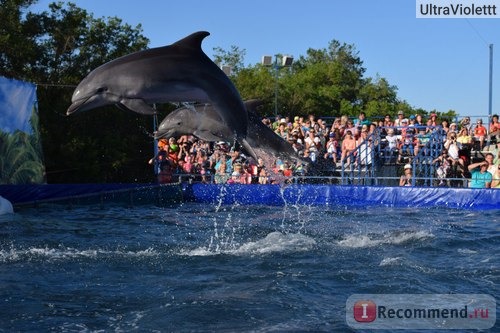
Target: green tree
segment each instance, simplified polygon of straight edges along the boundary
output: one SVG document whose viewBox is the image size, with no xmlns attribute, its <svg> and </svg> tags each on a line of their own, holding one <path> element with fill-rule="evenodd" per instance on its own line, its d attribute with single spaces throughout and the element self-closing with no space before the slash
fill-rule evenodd
<svg viewBox="0 0 500 333">
<path fill-rule="evenodd" d="M 29 7 L 36 1 L 1 0 L 0 31 L 8 33 L 1 36 L 0 75 L 33 82 L 38 85 L 39 114 L 48 182 L 87 182 L 146 181 L 152 179 L 151 169 L 146 163 L 152 153 L 152 139 L 144 132 L 152 129 L 152 118 L 121 111 L 113 107 L 94 110 L 70 117 L 65 116 L 66 109 L 70 105 L 72 93 L 77 83 L 93 69 L 106 62 L 126 54 L 147 48 L 149 40 L 143 36 L 141 26 L 132 27 L 118 18 L 95 18 L 86 11 L 71 3 L 50 3 L 48 10 L 38 13 L 29 12 Z"/>
</svg>

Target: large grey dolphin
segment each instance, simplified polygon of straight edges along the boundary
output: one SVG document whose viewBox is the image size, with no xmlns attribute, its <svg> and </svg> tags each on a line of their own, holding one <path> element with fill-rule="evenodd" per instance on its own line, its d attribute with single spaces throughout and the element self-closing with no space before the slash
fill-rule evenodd
<svg viewBox="0 0 500 333">
<path fill-rule="evenodd" d="M 160 124 L 154 138 L 175 137 L 182 135 L 192 134 L 203 140 L 210 141 L 218 141 L 223 140 L 228 142 L 231 138 L 231 129 L 225 124 L 221 120 L 218 114 L 213 106 L 205 104 L 179 108 L 173 111 L 164 118 Z M 249 119 L 247 131 L 247 140 L 250 146 L 257 152 L 260 158 L 264 154 L 270 154 L 288 160 L 298 161 L 298 155 L 290 144 L 274 132 L 262 122 L 255 109 L 263 103 L 258 100 L 248 100 L 243 103 L 247 110 Z"/>
<path fill-rule="evenodd" d="M 155 103 L 198 101 L 202 103 L 210 103 L 220 118 L 232 132 L 232 137 L 240 142 L 251 154 L 256 155 L 246 141 L 248 118 L 247 113 L 237 90 L 228 77 L 224 73 L 201 49 L 202 40 L 210 33 L 202 31 L 192 34 L 170 45 L 136 52 L 116 59 L 102 65 L 92 71 L 79 83 L 72 96 L 72 103 L 67 111 L 68 116 L 73 113 L 113 104 L 121 108 L 144 114 L 155 114 L 154 110 L 150 104 Z"/>
</svg>

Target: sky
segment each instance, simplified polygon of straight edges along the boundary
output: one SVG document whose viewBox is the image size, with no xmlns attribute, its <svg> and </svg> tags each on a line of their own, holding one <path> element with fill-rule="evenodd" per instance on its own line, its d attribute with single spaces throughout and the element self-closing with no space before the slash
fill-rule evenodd
<svg viewBox="0 0 500 333">
<path fill-rule="evenodd" d="M 417 0 L 311 0 L 307 1 L 259 0 L 245 1 L 225 0 L 72 0 L 75 4 L 93 14 L 95 18 L 116 16 L 132 26 L 142 25 L 143 35 L 150 39 L 150 47 L 156 47 L 170 44 L 196 31 L 205 30 L 212 34 L 203 41 L 202 48 L 208 56 L 212 57 L 214 47 L 220 47 L 228 52 L 233 45 L 245 50 L 245 65 L 259 64 L 263 55 L 286 54 L 294 57 L 305 56 L 308 49 L 325 49 L 332 40 L 355 45 L 366 71 L 364 77 L 383 77 L 398 88 L 398 97 L 414 107 L 443 112 L 454 109 L 459 115 L 482 116 L 487 117 L 489 96 L 490 44 L 493 44 L 493 114 L 500 113 L 500 18 L 477 18 L 473 19 L 455 18 L 416 18 Z M 38 4 L 30 9 L 34 11 L 45 10 L 52 1 L 39 0 Z M 500 14 L 500 0 L 489 0 L 493 4 L 497 3 Z M 438 4 L 440 0 L 428 0 Z"/>
</svg>

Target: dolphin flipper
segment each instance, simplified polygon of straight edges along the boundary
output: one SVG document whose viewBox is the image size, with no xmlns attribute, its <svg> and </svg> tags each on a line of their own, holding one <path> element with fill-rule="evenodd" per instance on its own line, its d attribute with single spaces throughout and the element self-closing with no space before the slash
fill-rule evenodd
<svg viewBox="0 0 500 333">
<path fill-rule="evenodd" d="M 124 108 L 132 111 L 138 113 L 145 115 L 152 115 L 156 114 L 156 111 L 142 99 L 122 99 L 119 104 L 121 108 Z"/>
<path fill-rule="evenodd" d="M 258 160 L 257 156 L 254 150 L 250 145 L 247 140 L 243 138 L 239 138 L 238 141 L 244 148 L 255 160 L 256 161 Z"/>
</svg>

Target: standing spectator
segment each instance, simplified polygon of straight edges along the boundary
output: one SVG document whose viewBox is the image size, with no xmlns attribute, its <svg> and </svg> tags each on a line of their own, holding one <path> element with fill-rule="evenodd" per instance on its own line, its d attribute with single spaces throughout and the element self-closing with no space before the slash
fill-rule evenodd
<svg viewBox="0 0 500 333">
<path fill-rule="evenodd" d="M 490 188 L 492 180 L 492 174 L 488 172 L 489 163 L 486 161 L 481 161 L 483 162 L 473 163 L 468 166 L 468 169 L 471 173 L 471 177 L 470 188 Z"/>
<path fill-rule="evenodd" d="M 430 118 L 427 122 L 427 132 L 431 132 L 434 131 L 437 126 L 439 126 L 439 124 L 437 120 L 437 114 L 435 113 L 431 113 Z"/>
<path fill-rule="evenodd" d="M 447 150 L 443 149 L 441 155 L 436 158 L 432 161 L 432 164 L 438 164 L 436 171 L 437 178 L 440 180 L 438 186 L 442 186 L 445 185 L 445 180 L 449 175 L 449 174 L 453 161 L 448 155 L 448 154 Z"/>
</svg>

